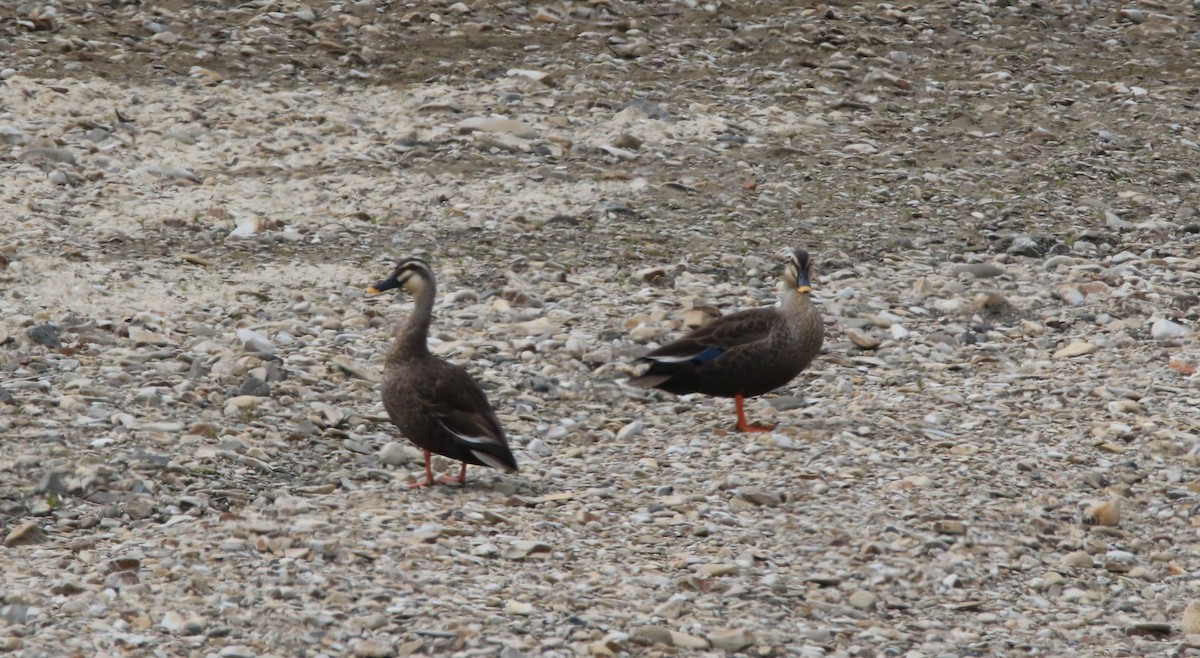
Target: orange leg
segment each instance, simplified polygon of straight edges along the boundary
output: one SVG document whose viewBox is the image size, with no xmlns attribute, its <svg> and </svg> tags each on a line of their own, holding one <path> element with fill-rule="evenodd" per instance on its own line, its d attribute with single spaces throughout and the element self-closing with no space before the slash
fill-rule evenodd
<svg viewBox="0 0 1200 658">
<path fill-rule="evenodd" d="M 431 455 L 430 451 L 424 450 L 426 479 L 423 481 L 417 481 L 407 485 L 409 489 L 431 486 L 437 483 L 446 484 L 460 484 L 465 486 L 466 478 L 466 470 L 467 464 L 463 461 L 459 476 L 456 478 L 445 475 L 440 475 L 435 478 L 432 471 L 431 462 Z"/>
<path fill-rule="evenodd" d="M 744 412 L 744 397 L 739 394 L 735 396 L 735 401 L 737 416 L 737 428 L 739 431 L 752 433 L 757 432 L 766 432 L 774 429 L 774 426 L 761 425 L 756 423 L 752 424 L 747 422 Z"/>
<path fill-rule="evenodd" d="M 419 488 L 433 485 L 435 482 L 432 472 L 431 463 L 431 454 L 429 450 L 424 450 L 425 469 L 426 477 L 425 481 L 417 481 L 409 484 L 407 488 Z"/>
<path fill-rule="evenodd" d="M 466 480 L 467 463 L 463 461 L 459 476 L 456 478 L 445 475 L 440 475 L 437 479 L 437 481 L 443 484 L 459 484 L 465 486 Z"/>
</svg>

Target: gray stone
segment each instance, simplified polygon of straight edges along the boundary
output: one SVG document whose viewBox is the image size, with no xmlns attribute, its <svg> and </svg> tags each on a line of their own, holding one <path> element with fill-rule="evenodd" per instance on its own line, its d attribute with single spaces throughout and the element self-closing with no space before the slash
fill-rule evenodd
<svg viewBox="0 0 1200 658">
<path fill-rule="evenodd" d="M 739 497 L 758 506 L 769 507 L 776 507 L 782 503 L 782 498 L 778 493 L 770 492 L 758 487 L 744 487 L 739 489 L 738 493 Z"/>
<path fill-rule="evenodd" d="M 379 452 L 380 463 L 389 466 L 399 466 L 408 464 L 411 460 L 407 450 L 403 444 L 396 442 L 389 442 L 382 447 Z"/>
<path fill-rule="evenodd" d="M 51 349 L 58 349 L 62 347 L 60 337 L 62 329 L 59 325 L 53 324 L 41 324 L 29 328 L 26 332 L 29 339 L 33 342 Z"/>
<path fill-rule="evenodd" d="M 858 590 L 850 595 L 848 601 L 851 606 L 863 610 L 869 610 L 873 609 L 878 601 L 878 596 L 871 592 L 863 590 Z"/>
<path fill-rule="evenodd" d="M 993 263 L 972 263 L 957 266 L 953 269 L 955 274 L 967 273 L 977 278 L 990 278 L 1000 276 L 1004 274 L 1005 270 L 1001 267 Z"/>
<path fill-rule="evenodd" d="M 270 386 L 267 382 L 255 377 L 247 377 L 236 391 L 235 395 L 244 395 L 262 397 L 266 397 L 270 395 Z"/>
</svg>

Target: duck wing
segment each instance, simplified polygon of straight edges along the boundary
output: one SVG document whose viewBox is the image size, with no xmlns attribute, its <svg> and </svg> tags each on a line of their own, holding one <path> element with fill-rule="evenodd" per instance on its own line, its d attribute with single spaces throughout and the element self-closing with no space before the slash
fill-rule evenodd
<svg viewBox="0 0 1200 658">
<path fill-rule="evenodd" d="M 435 378 L 427 401 L 437 420 L 463 451 L 471 454 L 484 463 L 505 472 L 517 471 L 517 464 L 510 450 L 502 427 L 484 392 L 466 371 L 451 364 L 446 363 L 439 376 Z"/>
<path fill-rule="evenodd" d="M 678 375 L 695 372 L 699 368 L 707 364 L 722 365 L 727 362 L 744 360 L 738 357 L 747 347 L 767 338 L 773 330 L 783 319 L 774 308 L 762 308 L 743 311 L 725 316 L 643 356 L 638 360 L 651 363 L 651 367 L 643 375 L 630 379 L 631 384 L 643 387 L 655 387 Z"/>
</svg>

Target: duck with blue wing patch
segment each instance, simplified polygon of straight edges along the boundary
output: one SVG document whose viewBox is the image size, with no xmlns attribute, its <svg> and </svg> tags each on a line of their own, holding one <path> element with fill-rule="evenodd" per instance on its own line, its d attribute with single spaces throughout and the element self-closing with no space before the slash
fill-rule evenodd
<svg viewBox="0 0 1200 658">
<path fill-rule="evenodd" d="M 429 353 L 427 342 L 436 290 L 434 275 L 426 261 L 414 258 L 401 261 L 389 277 L 366 289 L 370 295 L 401 287 L 415 297 L 415 307 L 408 320 L 397 328 L 393 344 L 387 355 L 382 385 L 383 402 L 390 418 L 403 434 L 424 451 L 426 479 L 410 485 L 416 487 L 432 485 L 436 482 L 465 484 L 467 464 L 493 467 L 507 473 L 515 472 L 518 468 L 498 419 L 481 388 L 465 370 Z M 434 478 L 431 465 L 431 452 L 463 462 L 458 477 L 441 476 Z"/>
<path fill-rule="evenodd" d="M 677 394 L 699 393 L 719 397 L 735 398 L 738 430 L 746 432 L 768 431 L 772 428 L 746 422 L 743 399 L 760 395 L 787 384 L 808 366 L 819 352 L 823 343 L 824 327 L 819 313 L 811 298 L 811 261 L 806 251 L 796 250 L 791 253 L 783 275 L 786 287 L 780 307 L 751 309 L 723 316 L 683 337 L 649 353 L 638 360 L 649 364 L 649 368 L 642 374 L 629 380 L 631 384 L 645 388 L 655 388 Z"/>
</svg>

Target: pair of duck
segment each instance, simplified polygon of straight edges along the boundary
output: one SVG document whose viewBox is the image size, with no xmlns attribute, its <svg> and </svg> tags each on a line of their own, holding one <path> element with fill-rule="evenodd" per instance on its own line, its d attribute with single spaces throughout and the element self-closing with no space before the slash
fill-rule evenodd
<svg viewBox="0 0 1200 658">
<path fill-rule="evenodd" d="M 382 384 L 382 398 L 389 417 L 405 436 L 424 451 L 425 479 L 409 486 L 430 486 L 436 482 L 465 484 L 467 465 L 489 466 L 510 474 L 518 468 L 498 418 L 475 380 L 462 368 L 431 354 L 426 346 L 437 288 L 433 271 L 425 261 L 413 258 L 399 262 L 389 277 L 366 289 L 369 295 L 401 288 L 415 297 L 415 307 L 405 324 L 399 326 L 387 357 Z M 750 309 L 724 316 L 638 359 L 651 365 L 644 373 L 629 380 L 634 386 L 659 389 L 676 394 L 698 393 L 735 399 L 738 430 L 746 432 L 768 431 L 772 428 L 746 422 L 743 399 L 758 396 L 788 383 L 811 363 L 823 344 L 824 325 L 811 299 L 811 262 L 805 250 L 793 251 L 782 275 L 786 286 L 781 306 Z M 434 476 L 431 466 L 431 452 L 462 462 L 458 477 Z"/>
</svg>

